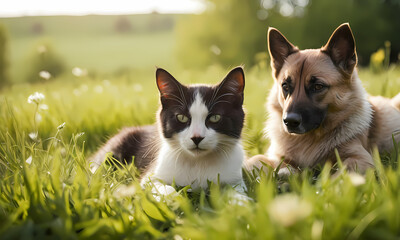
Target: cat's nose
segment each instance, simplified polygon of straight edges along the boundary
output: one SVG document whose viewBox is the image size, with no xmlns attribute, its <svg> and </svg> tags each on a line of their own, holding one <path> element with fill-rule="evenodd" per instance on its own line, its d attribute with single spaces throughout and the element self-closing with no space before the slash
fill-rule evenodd
<svg viewBox="0 0 400 240">
<path fill-rule="evenodd" d="M 195 144 L 197 147 L 200 143 L 204 138 L 202 137 L 199 137 L 195 136 L 197 137 L 192 137 L 191 139 Z"/>
</svg>

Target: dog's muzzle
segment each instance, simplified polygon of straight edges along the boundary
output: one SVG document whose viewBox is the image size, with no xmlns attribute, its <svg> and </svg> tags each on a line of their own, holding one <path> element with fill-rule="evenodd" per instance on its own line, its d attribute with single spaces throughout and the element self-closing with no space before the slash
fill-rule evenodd
<svg viewBox="0 0 400 240">
<path fill-rule="evenodd" d="M 288 113 L 286 112 L 283 117 L 283 122 L 286 127 L 288 132 L 290 133 L 294 133 L 301 134 L 305 132 L 303 127 L 302 126 L 302 118 L 301 114 L 292 112 Z"/>
</svg>

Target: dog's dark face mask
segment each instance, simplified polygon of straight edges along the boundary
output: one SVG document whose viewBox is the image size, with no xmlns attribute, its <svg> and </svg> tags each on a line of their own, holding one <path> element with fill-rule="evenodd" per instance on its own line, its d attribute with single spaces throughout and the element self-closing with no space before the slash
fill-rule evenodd
<svg viewBox="0 0 400 240">
<path fill-rule="evenodd" d="M 279 104 L 282 111 L 282 121 L 285 131 L 292 134 L 303 134 L 309 132 L 322 126 L 327 115 L 331 111 L 335 111 L 335 98 L 339 98 L 341 93 L 340 89 L 344 87 L 350 79 L 357 61 L 355 51 L 355 45 L 352 33 L 348 24 L 344 24 L 337 28 L 325 46 L 320 49 L 308 50 L 300 50 L 289 42 L 277 29 L 270 28 L 268 34 L 268 43 L 271 60 L 271 65 Z"/>
</svg>

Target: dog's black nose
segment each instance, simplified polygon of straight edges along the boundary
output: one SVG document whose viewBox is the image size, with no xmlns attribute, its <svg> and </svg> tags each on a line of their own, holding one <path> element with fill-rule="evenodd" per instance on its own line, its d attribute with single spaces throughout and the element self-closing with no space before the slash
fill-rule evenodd
<svg viewBox="0 0 400 240">
<path fill-rule="evenodd" d="M 286 113 L 283 119 L 284 124 L 290 129 L 292 129 L 296 128 L 301 124 L 302 118 L 300 114 L 291 112 L 290 113 Z"/>
<path fill-rule="evenodd" d="M 204 138 L 202 137 L 192 137 L 191 139 L 195 144 L 197 147 L 200 143 Z"/>
</svg>

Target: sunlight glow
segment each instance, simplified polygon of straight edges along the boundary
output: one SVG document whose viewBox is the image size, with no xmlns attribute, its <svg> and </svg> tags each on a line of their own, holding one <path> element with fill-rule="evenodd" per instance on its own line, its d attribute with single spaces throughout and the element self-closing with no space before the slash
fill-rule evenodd
<svg viewBox="0 0 400 240">
<path fill-rule="evenodd" d="M 199 13 L 203 11 L 205 7 L 204 1 L 198 0 L 129 0 L 115 0 L 111 1 L 107 0 L 70 0 L 66 1 L 44 0 L 13 0 L 3 4 L 0 10 L 0 17 L 34 16 L 39 15 L 85 15 L 92 14 L 107 15 L 130 14 L 150 13 L 155 11 L 161 13 Z"/>
</svg>

